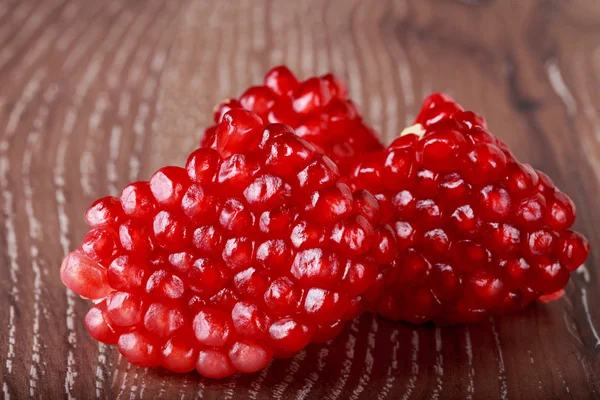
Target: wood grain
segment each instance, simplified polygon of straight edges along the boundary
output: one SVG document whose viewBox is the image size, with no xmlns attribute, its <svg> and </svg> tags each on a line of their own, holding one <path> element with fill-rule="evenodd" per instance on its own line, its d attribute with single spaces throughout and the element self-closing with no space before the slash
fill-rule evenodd
<svg viewBox="0 0 600 400">
<path fill-rule="evenodd" d="M 367 119 L 388 141 L 412 119 L 422 98 L 431 91 L 446 91 L 467 107 L 485 114 L 492 131 L 508 142 L 518 157 L 547 172 L 557 184 L 573 197 L 578 209 L 576 228 L 587 236 L 595 249 L 599 246 L 597 194 L 600 189 L 600 77 L 600 3 L 586 0 L 376 0 L 283 1 L 117 0 L 0 0 L 0 315 L 0 380 L 4 399 L 137 399 L 242 399 L 372 399 L 447 398 L 485 399 L 540 398 L 600 398 L 600 289 L 597 251 L 572 278 L 563 300 L 471 326 L 440 328 L 393 323 L 366 314 L 350 324 L 339 338 L 326 345 L 311 346 L 292 359 L 275 361 L 262 372 L 217 382 L 201 379 L 195 374 L 179 375 L 129 366 L 113 348 L 97 344 L 88 335 L 81 321 L 89 305 L 63 288 L 58 275 L 59 260 L 81 239 L 86 229 L 81 215 L 94 198 L 117 193 L 130 180 L 148 178 L 153 170 L 167 163 L 181 163 L 196 145 L 202 128 L 210 124 L 212 105 L 255 84 L 271 65 L 286 63 L 301 77 L 332 71 L 342 76 Z"/>
</svg>

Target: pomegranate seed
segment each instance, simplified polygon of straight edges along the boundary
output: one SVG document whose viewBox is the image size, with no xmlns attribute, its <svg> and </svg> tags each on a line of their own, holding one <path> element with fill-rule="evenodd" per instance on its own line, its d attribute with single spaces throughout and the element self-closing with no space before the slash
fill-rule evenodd
<svg viewBox="0 0 600 400">
<path fill-rule="evenodd" d="M 159 349 L 150 336 L 140 332 L 134 331 L 135 332 L 126 333 L 120 336 L 118 343 L 119 350 L 129 362 L 141 367 L 152 367 L 160 365 Z"/>
<path fill-rule="evenodd" d="M 247 90 L 240 96 L 239 101 L 242 107 L 247 110 L 251 110 L 259 116 L 263 121 L 267 121 L 269 113 L 276 101 L 276 97 L 270 89 L 266 87 L 256 86 L 258 87 L 252 87 Z"/>
<path fill-rule="evenodd" d="M 113 224 L 121 221 L 125 217 L 119 200 L 113 197 L 104 197 L 94 202 L 86 212 L 85 219 L 90 227 L 100 227 Z"/>
<path fill-rule="evenodd" d="M 85 324 L 91 336 L 98 341 L 108 344 L 117 344 L 119 337 L 119 328 L 115 326 L 113 322 L 107 317 L 106 302 L 102 302 L 90 308 L 85 318 Z"/>
<path fill-rule="evenodd" d="M 123 211 L 128 215 L 135 218 L 146 218 L 151 216 L 155 210 L 156 206 L 155 201 L 149 186 L 148 182 L 135 182 L 130 184 L 123 189 L 120 200 Z"/>
<path fill-rule="evenodd" d="M 196 366 L 196 370 L 202 375 L 209 378 L 216 378 L 214 379 L 224 378 L 233 374 L 236 370 L 232 364 L 228 355 L 218 350 L 207 348 L 199 352 Z"/>
<path fill-rule="evenodd" d="M 243 109 L 232 109 L 223 116 L 222 122 L 218 125 L 217 132 L 217 148 L 222 155 L 227 156 L 236 153 L 242 152 L 247 149 L 255 147 L 260 142 L 262 131 L 262 121 L 259 116 Z"/>
<path fill-rule="evenodd" d="M 288 68 L 284 66 L 279 66 L 272 69 L 267 73 L 265 77 L 264 82 L 265 87 L 270 89 L 276 94 L 280 96 L 285 96 L 289 97 L 298 85 L 298 81 L 296 78 Z"/>
<path fill-rule="evenodd" d="M 162 347 L 161 351 L 162 361 L 162 366 L 172 371 L 182 373 L 193 371 L 197 366 L 198 355 L 192 341 L 188 338 L 175 336 L 167 341 Z"/>
<path fill-rule="evenodd" d="M 155 173 L 151 178 L 149 182 L 152 193 L 159 204 L 165 207 L 174 209 L 178 207 L 189 185 L 189 179 L 185 169 L 177 167 L 164 167 Z"/>
<path fill-rule="evenodd" d="M 100 228 L 96 228 L 87 233 L 82 242 L 81 247 L 82 252 L 102 265 L 107 265 L 111 262 L 113 258 L 120 250 L 120 243 L 118 242 L 116 233 L 112 230 Z"/>
<path fill-rule="evenodd" d="M 100 266 L 97 262 L 76 251 L 67 255 L 61 264 L 60 273 L 62 282 L 73 291 L 81 296 L 91 299 L 100 299 L 106 297 L 112 290 L 108 283 L 106 270 Z"/>
</svg>

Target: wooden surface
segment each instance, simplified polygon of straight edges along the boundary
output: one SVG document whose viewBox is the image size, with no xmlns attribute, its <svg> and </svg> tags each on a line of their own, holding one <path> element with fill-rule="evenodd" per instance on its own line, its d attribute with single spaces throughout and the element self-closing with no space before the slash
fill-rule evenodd
<svg viewBox="0 0 600 400">
<path fill-rule="evenodd" d="M 600 398 L 600 304 L 598 251 L 593 252 L 585 267 L 574 273 L 563 300 L 476 325 L 440 329 L 392 323 L 366 315 L 350 324 L 341 336 L 330 344 L 310 347 L 291 360 L 275 361 L 264 371 L 219 382 L 200 379 L 196 374 L 176 375 L 131 367 L 111 348 L 99 345 L 88 336 L 82 320 L 90 304 L 65 290 L 57 273 L 64 252 L 75 247 L 86 230 L 82 214 L 95 197 L 117 193 L 130 180 L 148 178 L 153 170 L 166 163 L 181 163 L 197 143 L 201 128 L 210 123 L 212 105 L 258 81 L 270 66 L 285 62 L 302 77 L 332 71 L 344 78 L 365 116 L 389 141 L 415 115 L 421 99 L 431 91 L 447 91 L 465 106 L 485 114 L 493 132 L 510 144 L 519 158 L 548 173 L 576 201 L 579 217 L 576 224 L 597 249 L 600 244 L 598 195 L 600 179 L 600 2 L 593 0 L 555 0 L 241 1 L 147 0 L 0 0 L 0 322 L 0 383 L 4 399 L 172 398 L 379 399 L 438 398 L 495 399 Z"/>
</svg>

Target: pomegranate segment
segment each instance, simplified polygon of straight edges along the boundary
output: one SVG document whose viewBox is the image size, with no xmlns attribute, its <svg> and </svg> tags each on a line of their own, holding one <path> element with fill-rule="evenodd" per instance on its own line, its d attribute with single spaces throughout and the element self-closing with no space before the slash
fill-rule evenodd
<svg viewBox="0 0 600 400">
<path fill-rule="evenodd" d="M 516 160 L 506 145 L 488 131 L 484 118 L 472 112 L 465 111 L 446 94 L 433 94 L 425 100 L 413 127 L 408 128 L 384 151 L 366 154 L 356 160 L 348 176 L 352 190 L 368 188 L 379 199 L 381 206 L 390 205 L 389 212 L 383 217 L 394 229 L 401 250 L 392 264 L 391 285 L 386 288 L 383 298 L 370 304 L 371 308 L 387 318 L 418 323 L 430 321 L 445 323 L 470 322 L 491 315 L 505 313 L 523 308 L 536 299 L 546 302 L 560 297 L 572 271 L 584 262 L 590 250 L 589 242 L 580 234 L 569 230 L 575 219 L 575 208 L 571 200 L 556 188 L 546 175 Z"/>
<path fill-rule="evenodd" d="M 95 202 L 85 215 L 92 229 L 79 248 L 65 257 L 61 269 L 61 277 L 65 285 L 82 296 L 97 301 L 84 320 L 90 333 L 98 341 L 117 345 L 124 357 L 134 364 L 146 367 L 161 366 L 177 372 L 196 370 L 206 377 L 221 378 L 237 372 L 250 373 L 264 368 L 273 357 L 289 357 L 310 343 L 331 339 L 339 333 L 345 322 L 363 310 L 362 296 L 381 275 L 380 265 L 393 259 L 397 249 L 390 228 L 378 222 L 379 204 L 372 195 L 359 191 L 353 195 L 347 185 L 341 182 L 338 166 L 317 151 L 314 146 L 295 135 L 290 127 L 277 123 L 264 125 L 258 115 L 241 108 L 232 108 L 220 115 L 213 148 L 201 148 L 191 154 L 185 168 L 170 166 L 159 169 L 147 182 L 132 183 L 124 189 L 120 199 L 108 197 Z M 334 80 L 317 80 L 298 87 L 292 76 L 280 71 L 267 80 L 276 91 L 294 96 L 294 108 L 308 116 L 343 91 Z M 242 104 L 268 108 L 271 101 L 258 89 L 241 97 Z"/>
</svg>

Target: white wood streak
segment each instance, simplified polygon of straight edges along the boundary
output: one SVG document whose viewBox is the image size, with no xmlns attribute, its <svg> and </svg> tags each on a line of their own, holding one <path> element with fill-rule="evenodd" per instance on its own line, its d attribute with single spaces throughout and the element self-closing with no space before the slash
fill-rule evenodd
<svg viewBox="0 0 600 400">
<path fill-rule="evenodd" d="M 272 361 L 268 366 L 261 370 L 256 379 L 250 382 L 248 392 L 248 398 L 254 400 L 258 398 L 262 384 L 263 384 L 269 373 L 273 364 Z M 227 385 L 227 389 L 224 398 L 225 400 L 232 399 L 234 394 L 234 390 L 237 385 L 237 382 L 239 378 L 239 375 L 235 375 Z"/>
<path fill-rule="evenodd" d="M 368 385 L 372 375 L 374 363 L 374 354 L 376 343 L 376 337 L 379 327 L 378 328 L 377 316 L 371 314 L 371 323 L 369 331 L 367 334 L 367 344 L 365 352 L 365 357 L 362 363 L 363 367 L 362 373 L 358 380 L 357 387 L 353 390 L 349 399 L 354 400 L 358 399 Z"/>
<path fill-rule="evenodd" d="M 586 265 L 584 264 L 582 264 L 576 271 L 577 274 L 582 276 L 583 279 L 586 284 L 589 284 L 591 280 L 590 276 L 590 272 Z"/>
<path fill-rule="evenodd" d="M 141 102 L 138 108 L 135 119 L 133 129 L 135 135 L 134 138 L 134 151 L 129 160 L 129 180 L 134 181 L 139 178 L 141 163 L 140 158 L 143 148 L 144 140 L 146 129 L 146 122 L 150 113 L 150 106 L 145 102 Z"/>
<path fill-rule="evenodd" d="M 141 72 L 151 51 L 148 45 L 144 43 L 142 43 L 134 54 L 133 59 L 128 72 L 126 80 L 126 84 L 130 87 L 137 87 L 141 74 Z"/>
<path fill-rule="evenodd" d="M 121 364 L 122 358 L 123 358 L 121 353 L 119 351 L 118 353 L 117 360 L 115 365 L 111 383 L 111 386 L 115 386 L 117 378 L 119 374 L 119 368 Z"/>
<path fill-rule="evenodd" d="M 60 52 L 66 51 L 73 41 L 79 36 L 81 31 L 90 26 L 82 20 L 75 20 L 67 27 L 63 31 L 60 37 L 55 44 L 55 48 Z M 71 3 L 65 10 L 72 10 L 73 14 L 77 15 L 79 10 L 75 5 L 75 3 Z M 71 11 L 66 15 L 64 13 L 61 17 L 64 19 L 70 19 L 69 15 Z"/>
<path fill-rule="evenodd" d="M 189 374 L 186 374 L 183 380 L 183 383 L 179 391 L 179 400 L 184 400 L 186 395 L 187 390 L 189 383 Z"/>
<path fill-rule="evenodd" d="M 166 390 L 167 378 L 165 377 L 164 376 L 161 380 L 158 393 L 158 399 L 161 399 L 164 394 L 166 393 Z"/>
<path fill-rule="evenodd" d="M 546 62 L 546 70 L 549 80 L 554 91 L 560 98 L 566 108 L 569 117 L 574 117 L 577 113 L 577 103 L 571 92 L 565 82 L 556 59 L 552 58 Z"/>
<path fill-rule="evenodd" d="M 327 364 L 326 361 L 327 357 L 329 354 L 329 349 L 324 345 L 319 351 L 319 353 L 316 364 L 317 365 L 311 366 L 312 370 L 306 379 L 304 384 L 301 389 L 296 392 L 295 395 L 296 400 L 302 400 L 306 399 L 312 389 L 318 380 L 322 372 Z"/>
<path fill-rule="evenodd" d="M 38 147 L 40 131 L 45 126 L 49 111 L 49 105 L 43 104 L 34 118 L 33 125 L 33 129 L 27 136 L 27 141 L 23 156 L 22 167 L 22 174 L 24 198 L 24 205 L 26 217 L 29 227 L 28 231 L 30 242 L 29 254 L 34 277 L 33 286 L 33 300 L 32 349 L 31 363 L 29 373 L 29 389 L 30 397 L 35 397 L 37 390 L 40 371 L 43 374 L 43 368 L 40 368 L 41 360 L 40 325 L 42 310 L 41 298 L 43 282 L 42 281 L 42 274 L 48 275 L 48 269 L 42 267 L 39 258 L 39 250 L 38 245 L 41 239 L 41 232 L 40 223 L 35 215 L 33 201 L 34 196 L 31 178 L 31 168 L 33 156 Z"/>
<path fill-rule="evenodd" d="M 415 388 L 418 376 L 419 370 L 418 358 L 419 348 L 419 335 L 417 330 L 413 330 L 411 344 L 412 344 L 411 359 L 411 369 L 409 379 L 407 385 L 406 390 L 401 399 L 404 400 L 408 400 L 411 396 Z"/>
<path fill-rule="evenodd" d="M 596 348 L 600 347 L 600 336 L 594 324 L 587 298 L 587 290 L 585 286 L 580 288 L 581 295 L 581 299 L 588 324 L 591 332 L 594 337 L 595 341 L 594 347 Z"/>
<path fill-rule="evenodd" d="M 9 260 L 9 274 L 11 283 L 9 307 L 8 334 L 8 347 L 5 362 L 6 370 L 8 375 L 12 374 L 12 364 L 15 356 L 16 334 L 15 311 L 15 306 L 19 299 L 18 272 L 19 274 L 18 254 L 18 250 L 15 229 L 15 216 L 13 210 L 13 193 L 9 190 L 8 179 L 9 160 L 6 153 L 8 149 L 8 141 L 5 145 L 0 146 L 0 191 L 2 194 L 2 211 L 4 215 L 4 225 L 6 232 L 6 249 Z M 9 398 L 8 387 L 4 382 L 3 389 L 5 397 Z"/>
<path fill-rule="evenodd" d="M 54 178 L 56 190 L 56 196 L 57 209 L 59 220 L 59 238 L 64 256 L 68 253 L 70 245 L 69 232 L 69 220 L 65 211 L 64 178 L 66 154 L 68 143 L 68 139 L 71 135 L 74 129 L 76 115 L 75 111 L 71 108 L 66 113 L 63 129 L 64 134 L 61 137 L 57 150 L 57 160 L 54 172 Z M 74 328 L 74 320 L 75 316 L 74 305 L 74 293 L 66 289 L 67 306 L 66 315 L 66 321 L 68 340 L 67 370 L 65 380 L 65 388 L 67 395 L 71 398 L 71 390 L 74 384 L 76 373 L 73 369 L 75 362 L 73 350 L 76 346 L 76 334 Z"/>
<path fill-rule="evenodd" d="M 148 373 L 149 368 L 144 368 L 144 373 L 141 380 L 140 387 L 139 397 L 140 399 L 141 400 L 144 398 L 144 393 L 146 388 L 145 384 L 145 380 Z M 186 376 L 186 380 L 187 382 L 187 378 Z"/>
<path fill-rule="evenodd" d="M 4 225 L 6 233 L 6 249 L 9 260 L 9 274 L 11 283 L 9 307 L 8 334 L 8 348 L 5 360 L 5 364 L 8 375 L 12 374 L 12 364 L 15 356 L 16 334 L 15 311 L 15 306 L 19 299 L 19 285 L 18 276 L 19 272 L 17 240 L 15 230 L 15 216 L 13 210 L 13 195 L 8 186 L 8 178 L 9 160 L 6 154 L 8 146 L 5 151 L 2 145 L 0 155 L 0 190 L 2 194 L 2 211 L 4 215 Z M 5 396 L 8 392 L 8 387 L 6 387 Z"/>
<path fill-rule="evenodd" d="M 127 118 L 127 117 L 129 113 L 131 102 L 131 94 L 128 90 L 124 89 L 120 94 L 120 96 L 118 108 L 118 112 L 117 114 L 119 118 L 123 119 Z"/>
<path fill-rule="evenodd" d="M 77 45 L 73 49 L 69 51 L 64 61 L 63 66 L 64 72 L 71 73 L 75 67 L 81 60 L 89 49 L 93 47 L 93 43 L 96 41 L 98 36 L 102 34 L 103 30 L 100 26 L 94 25 L 85 32 L 77 42 Z M 78 84 L 76 90 L 79 90 L 81 84 Z"/>
<path fill-rule="evenodd" d="M 473 351 L 470 331 L 468 327 L 465 327 L 465 350 L 467 357 L 467 365 L 468 370 L 467 372 L 468 380 L 466 398 L 468 400 L 472 400 L 475 392 L 475 370 L 473 362 Z"/>
<path fill-rule="evenodd" d="M 271 394 L 271 398 L 277 400 L 282 399 L 285 391 L 293 381 L 297 372 L 301 370 L 302 366 L 302 362 L 306 359 L 307 355 L 306 350 L 304 349 L 297 353 L 293 358 L 286 369 L 285 374 L 283 381 L 278 383 L 274 385 Z"/>
<path fill-rule="evenodd" d="M 88 135 L 86 138 L 83 153 L 80 159 L 80 173 L 81 185 L 84 195 L 88 197 L 92 197 L 96 195 L 97 191 L 94 187 L 94 182 L 97 182 L 96 164 L 94 158 L 94 154 L 98 147 L 98 142 L 102 135 L 102 131 L 101 126 L 104 115 L 110 104 L 107 92 L 102 92 L 97 95 L 93 111 L 88 120 Z M 97 74 L 100 70 L 102 62 L 102 58 L 95 58 L 90 67 Z"/>
<path fill-rule="evenodd" d="M 28 104 L 38 92 L 40 88 L 41 82 L 44 78 L 46 74 L 46 71 L 42 69 L 38 69 L 32 74 L 32 78 L 29 80 L 22 93 L 19 99 L 14 106 L 9 117 L 5 132 L 5 135 L 0 143 L 0 149 L 8 150 L 9 141 L 14 137 L 18 125 Z"/>
<path fill-rule="evenodd" d="M 572 337 L 574 339 L 577 341 L 579 345 L 584 346 L 585 346 L 580 336 L 580 334 L 576 325 L 573 320 L 573 316 L 569 311 L 565 309 L 563 312 L 563 321 L 568 332 Z"/>
<path fill-rule="evenodd" d="M 570 389 L 566 381 L 561 372 L 560 368 L 559 367 L 557 371 L 558 378 L 562 381 L 565 391 L 570 398 Z"/>
<path fill-rule="evenodd" d="M 66 158 L 69 141 L 73 133 L 79 110 L 91 84 L 97 75 L 99 66 L 95 63 L 88 65 L 80 81 L 76 87 L 72 103 L 66 112 L 63 129 L 57 149 L 56 163 L 54 169 L 55 193 L 59 223 L 59 238 L 64 256 L 68 253 L 70 247 L 69 228 L 69 219 L 66 212 L 65 185 Z M 74 399 L 73 390 L 77 375 L 75 355 L 74 351 L 77 347 L 77 339 L 75 327 L 76 314 L 75 309 L 75 295 L 71 290 L 65 289 L 67 303 L 66 314 L 67 339 L 68 343 L 67 354 L 67 367 L 64 385 L 68 399 Z M 77 44 L 83 54 L 91 45 L 98 33 L 90 28 L 89 35 L 85 36 Z M 63 71 L 69 72 L 76 64 L 79 58 L 67 59 L 63 65 Z M 72 55 L 75 51 L 68 54 Z"/>
<path fill-rule="evenodd" d="M 265 36 L 264 29 L 266 28 L 264 14 L 265 11 L 263 7 L 248 7 L 248 14 L 252 15 L 251 34 L 251 46 L 247 47 L 253 52 L 250 54 L 259 54 L 265 51 Z M 250 69 L 251 74 L 250 76 L 252 82 L 260 83 L 266 71 L 261 63 L 262 57 L 260 58 L 255 56 L 251 58 Z"/>
<path fill-rule="evenodd" d="M 134 376 L 132 382 L 130 386 L 130 393 L 129 400 L 133 400 L 136 398 L 138 386 L 137 385 L 138 380 L 139 376 L 139 368 L 136 368 Z"/>
<path fill-rule="evenodd" d="M 107 357 L 106 353 L 107 347 L 104 343 L 98 343 L 98 352 L 96 369 L 95 374 L 95 391 L 96 399 L 100 399 L 104 391 L 105 373 L 105 368 Z"/>
<path fill-rule="evenodd" d="M 281 12 L 281 7 L 271 6 L 270 9 L 270 13 L 268 16 L 268 24 L 271 28 L 268 34 L 268 36 L 271 42 L 271 48 L 269 52 L 270 61 L 273 66 L 282 64 L 286 62 L 284 49 L 286 46 L 287 40 L 287 31 L 284 19 Z"/>
<path fill-rule="evenodd" d="M 498 371 L 498 379 L 500 387 L 499 395 L 502 400 L 508 400 L 508 393 L 506 373 L 502 347 L 498 331 L 497 330 L 495 321 L 493 317 L 489 319 L 497 353 Z"/>
<path fill-rule="evenodd" d="M 328 2 L 324 2 L 323 19 L 324 17 L 324 25 L 326 29 L 326 34 L 327 40 L 329 43 L 340 29 L 341 18 L 339 16 L 336 12 L 336 7 L 331 5 L 334 3 Z M 331 54 L 331 67 L 336 76 L 343 76 L 345 80 L 347 78 L 346 69 L 346 62 L 345 64 L 346 57 L 343 51 L 343 47 L 340 45 L 335 46 L 331 46 L 330 50 Z M 350 81 L 345 83 L 350 84 Z"/>
<path fill-rule="evenodd" d="M 13 370 L 17 333 L 15 318 L 16 310 L 16 304 L 19 300 L 18 276 L 19 272 L 17 240 L 15 230 L 15 216 L 13 210 L 13 195 L 9 188 L 8 173 L 10 166 L 9 151 L 10 143 L 16 132 L 17 127 L 28 105 L 40 90 L 41 82 L 45 76 L 45 70 L 39 68 L 32 75 L 10 113 L 4 135 L 0 141 L 0 189 L 2 193 L 3 205 L 3 212 L 5 216 L 5 227 L 7 234 L 7 253 L 9 257 L 9 273 L 11 282 L 8 329 L 8 347 L 5 365 L 6 365 L 7 374 L 11 374 Z M 8 393 L 8 386 L 5 391 Z"/>
<path fill-rule="evenodd" d="M 297 39 L 298 41 L 298 47 L 297 47 L 300 58 L 298 66 L 302 75 L 307 78 L 312 75 L 314 56 L 308 48 L 312 26 L 308 23 L 305 23 L 304 18 L 307 14 L 307 11 L 311 5 L 309 2 L 296 2 L 295 4 L 297 8 L 294 10 L 296 14 L 294 19 L 299 32 Z"/>
<path fill-rule="evenodd" d="M 400 348 L 400 342 L 398 338 L 399 331 L 395 328 L 392 332 L 389 340 L 392 347 L 390 351 L 391 351 L 391 356 L 392 358 L 387 370 L 386 375 L 385 383 L 381 389 L 378 395 L 378 400 L 382 400 L 386 398 L 389 394 L 393 386 L 397 376 L 398 360 L 398 351 Z"/>
<path fill-rule="evenodd" d="M 339 398 L 343 391 L 350 376 L 354 359 L 357 340 L 355 334 L 359 333 L 358 326 L 359 328 L 359 319 L 357 318 L 352 321 L 345 345 L 345 349 L 344 358 L 341 360 L 342 366 L 339 377 L 331 389 L 330 394 L 327 398 L 331 400 L 335 400 Z"/>
<path fill-rule="evenodd" d="M 530 360 L 530 363 L 533 365 L 535 365 L 535 359 L 534 359 L 532 351 L 529 349 L 528 348 L 527 352 L 529 356 Z M 542 382 L 539 378 L 538 380 L 538 389 L 543 390 L 543 387 Z"/>
<path fill-rule="evenodd" d="M 326 29 L 322 29 L 327 25 L 325 10 L 326 10 L 326 3 L 323 1 L 323 9 L 316 9 L 315 14 L 316 18 L 315 22 L 315 26 L 324 27 L 315 32 L 315 40 L 317 44 L 316 63 L 316 72 L 320 75 L 329 72 L 337 73 L 337 71 L 331 71 L 332 65 L 330 57 L 330 52 L 327 44 L 330 43 Z"/>
<path fill-rule="evenodd" d="M 231 29 L 221 26 L 220 29 L 220 44 L 217 48 L 218 52 L 217 60 L 218 84 L 215 90 L 218 95 L 217 102 L 221 99 L 233 95 L 234 89 L 231 85 L 231 81 L 234 76 L 231 69 L 232 62 L 228 59 L 232 55 L 231 51 L 235 50 L 235 41 Z M 223 2 L 219 2 L 216 6 L 216 12 L 222 14 L 223 12 Z M 216 18 L 215 17 L 215 21 L 223 19 Z"/>
<path fill-rule="evenodd" d="M 121 400 L 121 399 L 125 392 L 127 384 L 127 378 L 132 365 L 126 360 L 125 359 L 125 363 L 127 364 L 127 367 L 123 375 L 122 381 L 120 387 L 119 386 L 119 391 L 116 397 L 116 400 Z M 161 397 L 161 393 L 159 391 L 159 398 Z M 121 362 L 120 360 L 119 365 Z"/>
<path fill-rule="evenodd" d="M 443 366 L 442 343 L 441 329 L 438 327 L 436 327 L 435 332 L 435 341 L 436 359 L 434 367 L 435 374 L 436 380 L 436 384 L 430 398 L 434 400 L 439 399 L 442 392 L 443 384 L 443 373 L 444 375 Z"/>
<path fill-rule="evenodd" d="M 265 28 L 266 24 L 264 14 L 265 11 L 263 7 L 255 7 L 251 7 L 254 31 L 253 32 L 253 46 L 255 51 L 261 52 L 266 49 L 266 32 L 261 28 Z"/>
<path fill-rule="evenodd" d="M 10 394 L 8 388 L 8 384 L 5 382 L 3 382 L 3 390 L 4 400 L 10 400 Z"/>
<path fill-rule="evenodd" d="M 119 196 L 119 191 L 117 187 L 118 179 L 118 173 L 117 162 L 119 155 L 120 146 L 120 142 L 122 134 L 122 130 L 120 126 L 116 125 L 112 127 L 109 140 L 109 155 L 107 163 L 107 172 L 108 190 L 110 195 L 115 196 Z"/>
<path fill-rule="evenodd" d="M 290 26 L 298 23 L 298 18 L 296 18 L 295 8 L 298 4 L 295 2 L 287 2 L 284 12 L 286 17 L 283 25 L 286 32 L 286 58 L 288 65 L 295 69 L 295 74 L 301 74 L 302 72 L 298 63 L 298 58 L 300 54 L 298 45 L 299 39 L 299 30 L 295 26 L 289 29 Z"/>
<path fill-rule="evenodd" d="M 241 373 L 237 373 L 230 377 L 228 381 L 224 386 L 222 398 L 224 400 L 232 400 L 233 398 L 235 389 L 240 378 Z M 259 372 L 259 379 L 263 374 L 265 379 L 272 362 L 266 367 Z M 248 392 L 250 397 L 253 392 L 252 387 Z"/>
<path fill-rule="evenodd" d="M 233 21 L 234 17 L 237 22 L 230 25 L 225 28 L 230 31 L 233 38 L 233 45 L 231 54 L 229 54 L 231 61 L 230 65 L 233 69 L 229 72 L 229 78 L 232 83 L 232 92 L 223 94 L 218 100 L 219 101 L 224 97 L 228 97 L 231 95 L 239 96 L 246 87 L 255 83 L 252 77 L 252 60 L 250 56 L 252 37 L 252 23 L 248 24 L 249 19 L 248 17 L 252 12 L 252 4 L 247 0 L 240 0 L 236 7 L 226 7 L 226 13 L 230 13 Z"/>
<path fill-rule="evenodd" d="M 204 398 L 204 394 L 205 386 L 203 382 L 201 381 L 199 381 L 197 385 L 198 389 L 194 397 L 194 400 L 200 400 Z"/>
</svg>

